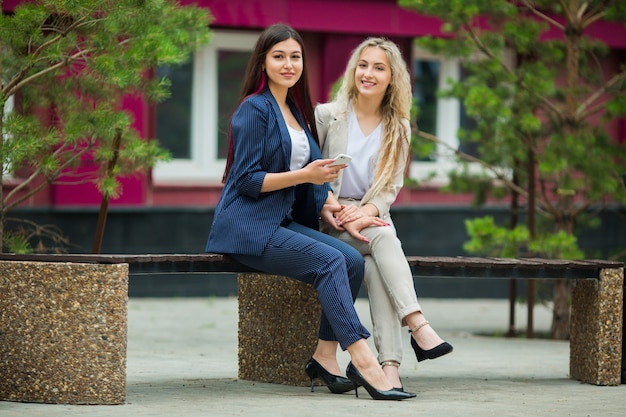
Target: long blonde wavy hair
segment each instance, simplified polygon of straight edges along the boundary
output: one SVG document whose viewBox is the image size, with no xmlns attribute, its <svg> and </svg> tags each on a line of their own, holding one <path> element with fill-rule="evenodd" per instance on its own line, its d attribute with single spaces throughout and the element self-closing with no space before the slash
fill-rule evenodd
<svg viewBox="0 0 626 417">
<path fill-rule="evenodd" d="M 382 49 L 385 53 L 391 68 L 391 81 L 386 91 L 382 102 L 383 126 L 382 137 L 372 190 L 376 193 L 391 184 L 399 164 L 406 162 L 400 160 L 403 155 L 402 150 L 407 149 L 410 141 L 406 127 L 409 122 L 412 99 L 412 92 L 410 76 L 407 66 L 397 45 L 386 38 L 372 37 L 366 39 L 354 49 L 347 65 L 342 82 L 334 99 L 342 109 L 346 109 L 358 94 L 355 78 L 355 74 L 358 62 L 362 53 L 366 48 L 375 47 Z"/>
</svg>

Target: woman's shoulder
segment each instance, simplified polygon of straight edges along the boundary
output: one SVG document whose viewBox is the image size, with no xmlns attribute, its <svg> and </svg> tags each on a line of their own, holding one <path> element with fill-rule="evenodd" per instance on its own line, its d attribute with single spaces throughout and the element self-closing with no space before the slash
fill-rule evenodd
<svg viewBox="0 0 626 417">
<path fill-rule="evenodd" d="M 240 106 L 242 105 L 255 106 L 265 106 L 271 103 L 270 100 L 267 95 L 262 92 L 263 93 L 260 93 L 252 94 L 246 97 L 241 101 Z"/>
<path fill-rule="evenodd" d="M 317 119 L 322 120 L 328 120 L 332 118 L 337 119 L 342 112 L 340 105 L 336 102 L 332 102 L 322 103 L 317 104 L 315 108 L 315 114 Z"/>
<path fill-rule="evenodd" d="M 260 93 L 247 96 L 240 102 L 236 109 L 235 114 L 245 114 L 249 113 L 253 114 L 262 113 L 266 113 L 270 109 L 272 105 L 270 100 L 264 94 Z"/>
<path fill-rule="evenodd" d="M 337 102 L 333 101 L 329 102 L 323 103 L 318 103 L 315 108 L 316 112 L 317 111 L 328 113 L 333 113 L 338 111 L 339 110 L 339 106 Z"/>
</svg>

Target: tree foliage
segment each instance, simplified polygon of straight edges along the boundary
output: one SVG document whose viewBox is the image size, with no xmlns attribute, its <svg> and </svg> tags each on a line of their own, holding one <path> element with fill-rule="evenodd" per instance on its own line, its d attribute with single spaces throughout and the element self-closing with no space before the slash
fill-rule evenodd
<svg viewBox="0 0 626 417">
<path fill-rule="evenodd" d="M 168 158 L 168 153 L 155 141 L 140 137 L 131 114 L 123 109 L 123 100 L 140 98 L 148 103 L 157 103 L 169 95 L 169 80 L 155 78 L 152 71 L 160 65 L 184 63 L 196 48 L 209 40 L 210 12 L 194 6 L 181 6 L 172 0 L 37 0 L 22 3 L 11 13 L 0 16 L 0 70 L 1 78 L 0 103 L 3 113 L 0 125 L 4 140 L 0 146 L 0 162 L 4 178 L 13 177 L 17 185 L 0 197 L 0 229 L 4 226 L 7 212 L 63 176 L 64 181 L 77 182 L 93 181 L 105 197 L 117 197 L 121 191 L 118 178 L 146 170 L 156 162 Z M 77 169 L 82 162 L 97 166 L 86 175 Z M 107 162 L 113 159 L 115 154 L 116 165 L 107 171 Z M 7 103 L 15 103 L 12 110 Z"/>
<path fill-rule="evenodd" d="M 584 35 L 590 26 L 602 19 L 615 19 L 626 23 L 626 8 L 621 1 L 533 1 L 481 0 L 440 2 L 435 0 L 400 0 L 401 5 L 421 13 L 441 17 L 446 37 L 428 37 L 418 40 L 419 44 L 431 51 L 445 56 L 460 58 L 469 75 L 463 80 L 449 82 L 449 88 L 442 95 L 460 99 L 477 126 L 472 130 L 459 130 L 460 141 L 474 142 L 479 146 L 480 158 L 460 154 L 467 161 L 480 163 L 496 182 L 528 199 L 531 186 L 537 185 L 536 207 L 540 213 L 553 220 L 555 229 L 574 233 L 577 219 L 595 211 L 589 210 L 616 201 L 626 202 L 626 194 L 621 176 L 626 165 L 626 151 L 623 138 L 610 137 L 605 127 L 626 115 L 626 65 L 620 56 L 609 57 L 609 50 L 604 44 Z M 472 179 L 462 168 L 452 175 L 457 181 Z M 609 70 L 599 62 L 602 56 L 614 65 Z M 425 131 L 421 136 L 433 140 L 440 140 Z M 511 181 L 514 173 L 518 176 L 519 185 Z M 536 181 L 530 184 L 531 174 L 536 175 Z"/>
<path fill-rule="evenodd" d="M 626 166 L 626 138 L 610 137 L 607 128 L 626 116 L 626 65 L 623 52 L 610 50 L 606 45 L 588 35 L 590 27 L 611 21 L 615 24 L 626 24 L 626 3 L 619 0 L 590 1 L 572 0 L 452 0 L 444 2 L 437 0 L 400 0 L 399 4 L 418 13 L 438 17 L 442 22 L 443 37 L 428 37 L 418 40 L 421 47 L 438 54 L 459 59 L 467 75 L 463 80 L 450 81 L 442 96 L 458 98 L 464 105 L 468 115 L 475 121 L 475 129 L 458 131 L 459 141 L 478 144 L 479 157 L 464 154 L 454 149 L 462 161 L 479 164 L 491 178 L 490 185 L 486 185 L 486 175 L 475 176 L 463 167 L 451 174 L 452 188 L 475 191 L 479 202 L 485 202 L 495 188 L 504 188 L 514 197 L 525 201 L 528 213 L 528 245 L 519 245 L 519 230 L 505 234 L 494 225 L 468 223 L 468 231 L 482 228 L 492 234 L 488 240 L 484 236 L 467 244 L 467 249 L 486 252 L 498 247 L 507 255 L 529 254 L 554 257 L 580 254 L 574 237 L 577 227 L 611 203 L 626 202 L 626 192 L 621 176 Z M 441 143 L 439 137 L 420 131 L 420 137 Z M 548 221 L 534 223 L 535 212 Z"/>
</svg>

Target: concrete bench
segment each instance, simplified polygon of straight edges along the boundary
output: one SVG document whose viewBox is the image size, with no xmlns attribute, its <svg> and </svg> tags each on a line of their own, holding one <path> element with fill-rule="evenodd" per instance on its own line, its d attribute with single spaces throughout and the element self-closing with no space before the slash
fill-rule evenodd
<svg viewBox="0 0 626 417">
<path fill-rule="evenodd" d="M 182 273 L 198 274 L 236 272 L 238 279 L 239 328 L 239 379 L 303 386 L 310 384 L 302 368 L 314 350 L 321 311 L 313 287 L 287 278 L 259 273 L 218 254 L 96 255 L 85 254 L 32 255 L 0 254 L 0 400 L 73 404 L 120 404 L 125 403 L 128 282 L 129 276 Z M 622 355 L 624 264 L 617 262 L 596 260 L 574 261 L 563 260 L 409 256 L 408 260 L 415 277 L 519 279 L 566 279 L 575 281 L 572 301 L 570 339 L 570 377 L 586 383 L 598 385 L 619 385 L 623 376 Z"/>
</svg>

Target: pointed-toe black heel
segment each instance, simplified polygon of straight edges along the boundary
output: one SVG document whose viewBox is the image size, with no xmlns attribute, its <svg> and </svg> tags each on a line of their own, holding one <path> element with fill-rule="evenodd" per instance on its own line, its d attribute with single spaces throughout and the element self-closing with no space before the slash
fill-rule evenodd
<svg viewBox="0 0 626 417">
<path fill-rule="evenodd" d="M 429 321 L 425 321 L 413 329 L 409 329 L 409 333 L 411 334 L 411 345 L 416 355 L 418 362 L 423 361 L 427 359 L 435 359 L 442 356 L 447 354 L 453 351 L 453 346 L 446 342 L 444 342 L 431 349 L 425 350 L 420 347 L 412 336 L 413 333 L 415 333 L 424 326 L 429 324 Z"/>
<path fill-rule="evenodd" d="M 330 374 L 322 365 L 312 358 L 305 364 L 305 370 L 311 381 L 311 392 L 314 392 L 314 378 L 320 378 L 332 393 L 341 394 L 350 391 L 355 388 L 353 382 L 349 379 L 344 377 Z"/>
<path fill-rule="evenodd" d="M 374 400 L 401 400 L 415 397 L 415 394 L 402 391 L 398 391 L 395 387 L 386 391 L 382 391 L 375 388 L 367 382 L 355 366 L 350 362 L 347 367 L 346 374 L 351 381 L 352 381 L 356 396 L 358 399 L 358 386 L 362 385 Z"/>
<path fill-rule="evenodd" d="M 384 369 L 385 366 L 395 366 L 393 367 L 399 368 L 400 364 L 399 362 L 394 360 L 389 360 L 391 361 L 385 361 L 381 362 L 381 365 Z M 401 392 L 408 392 L 404 390 L 402 383 L 401 382 L 400 387 L 395 387 L 395 386 L 391 389 L 393 390 Z M 413 393 L 408 393 L 411 394 L 413 398 L 417 395 Z"/>
<path fill-rule="evenodd" d="M 412 398 L 416 397 L 416 394 L 405 391 L 403 386 L 399 387 L 393 387 L 392 390 L 405 393 L 410 395 L 411 396 L 407 398 Z"/>
<path fill-rule="evenodd" d="M 423 361 L 427 359 L 435 359 L 442 356 L 447 354 L 453 351 L 453 347 L 448 342 L 444 342 L 437 346 L 431 349 L 427 350 L 420 348 L 415 339 L 411 337 L 411 345 L 416 355 L 418 362 Z"/>
</svg>

